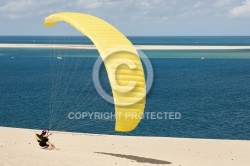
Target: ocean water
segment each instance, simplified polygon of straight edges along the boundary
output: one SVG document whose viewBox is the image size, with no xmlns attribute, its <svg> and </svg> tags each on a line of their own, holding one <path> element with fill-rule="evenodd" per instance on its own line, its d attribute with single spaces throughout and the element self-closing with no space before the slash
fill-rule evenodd
<svg viewBox="0 0 250 166">
<path fill-rule="evenodd" d="M 153 36 L 128 36 L 128 37 L 133 44 L 138 45 L 210 45 L 229 46 L 233 45 L 242 46 L 249 46 L 250 44 L 250 36 L 195 36 L 165 36 L 161 37 Z M 80 36 L 26 36 L 0 36 L 0 43 L 7 43 L 30 44 L 51 44 L 49 43 L 58 44 L 93 44 L 88 38 Z"/>
<path fill-rule="evenodd" d="M 71 120 L 67 117 L 69 112 L 114 112 L 113 105 L 101 98 L 95 89 L 92 80 L 92 69 L 98 55 L 97 50 L 63 50 L 41 49 L 8 49 L 0 48 L 0 126 L 42 129 L 49 129 L 63 131 L 124 135 L 154 136 L 175 137 L 209 138 L 224 139 L 239 139 L 250 140 L 250 50 L 225 50 L 181 51 L 159 51 L 155 50 L 143 51 L 149 57 L 154 69 L 154 80 L 153 85 L 147 97 L 147 101 L 145 112 L 177 112 L 181 114 L 181 119 L 143 119 L 135 130 L 129 133 L 120 133 L 114 132 L 114 120 L 88 119 L 77 119 Z M 111 94 L 110 87 L 105 69 L 102 65 L 100 75 L 101 83 L 106 91 Z M 55 56 L 61 56 L 63 60 L 58 60 Z M 206 60 L 200 60 L 201 55 Z M 10 37 L 16 40 L 21 38 Z M 34 39 L 39 40 L 35 37 L 27 37 Z M 226 45 L 222 41 L 221 45 Z M 139 40 L 143 41 L 143 37 Z M 151 44 L 155 42 L 154 39 Z"/>
</svg>

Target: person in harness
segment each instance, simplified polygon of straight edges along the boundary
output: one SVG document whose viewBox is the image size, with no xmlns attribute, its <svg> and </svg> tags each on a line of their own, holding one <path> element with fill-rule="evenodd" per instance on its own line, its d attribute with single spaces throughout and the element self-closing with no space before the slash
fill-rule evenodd
<svg viewBox="0 0 250 166">
<path fill-rule="evenodd" d="M 39 135 L 40 134 L 36 134 L 36 138 L 39 143 L 40 146 L 43 147 L 48 148 L 52 150 L 55 149 L 55 145 L 53 143 L 49 142 L 49 138 L 48 138 L 49 136 L 46 130 L 43 130 L 41 134 Z"/>
</svg>

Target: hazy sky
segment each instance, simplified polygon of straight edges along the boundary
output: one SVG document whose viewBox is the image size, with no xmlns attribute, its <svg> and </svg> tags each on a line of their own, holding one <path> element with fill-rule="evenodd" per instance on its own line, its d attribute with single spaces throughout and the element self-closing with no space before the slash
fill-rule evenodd
<svg viewBox="0 0 250 166">
<path fill-rule="evenodd" d="M 43 22 L 44 18 L 52 13 L 64 11 L 71 11 L 91 14 L 99 17 L 111 23 L 126 35 L 147 35 L 170 36 L 175 36 L 212 35 L 250 35 L 250 0 L 163 0 L 0 0 L 0 35 L 79 35 L 78 32 L 65 23 L 61 23 L 52 28 L 44 27 Z"/>
</svg>

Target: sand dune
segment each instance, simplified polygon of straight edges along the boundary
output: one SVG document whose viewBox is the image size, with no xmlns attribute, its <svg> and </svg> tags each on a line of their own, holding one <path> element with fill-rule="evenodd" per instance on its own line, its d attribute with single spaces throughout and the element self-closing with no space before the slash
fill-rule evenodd
<svg viewBox="0 0 250 166">
<path fill-rule="evenodd" d="M 39 146 L 35 139 L 35 133 L 39 133 L 40 131 L 29 129 L 23 129 L 0 127 L 0 132 L 1 136 L 0 141 L 0 154 L 1 158 L 0 163 L 1 166 L 10 166 L 43 165 L 49 165 L 53 166 L 62 165 L 87 165 L 94 166 L 129 165 L 134 166 L 143 165 L 159 165 L 182 166 L 250 166 L 250 161 L 249 157 L 250 153 L 250 141 L 236 140 L 217 140 L 201 139 L 179 138 L 151 137 L 120 136 L 71 133 L 55 132 L 50 137 L 50 141 L 55 143 L 55 145 L 61 150 L 45 150 L 40 147 Z"/>
</svg>

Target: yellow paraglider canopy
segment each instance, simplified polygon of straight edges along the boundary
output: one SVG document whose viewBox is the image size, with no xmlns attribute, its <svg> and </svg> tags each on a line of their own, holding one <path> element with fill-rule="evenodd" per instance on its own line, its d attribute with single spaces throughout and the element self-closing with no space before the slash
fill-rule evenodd
<svg viewBox="0 0 250 166">
<path fill-rule="evenodd" d="M 144 111 L 146 94 L 146 89 L 144 73 L 141 61 L 136 50 L 130 41 L 118 30 L 110 24 L 101 19 L 87 14 L 68 12 L 63 12 L 50 15 L 45 20 L 44 24 L 47 26 L 51 26 L 55 25 L 58 21 L 64 21 L 68 23 L 92 40 L 103 60 L 106 68 L 112 90 L 116 113 L 116 119 L 115 130 L 118 131 L 127 132 L 132 130 L 136 128 Z"/>
</svg>

